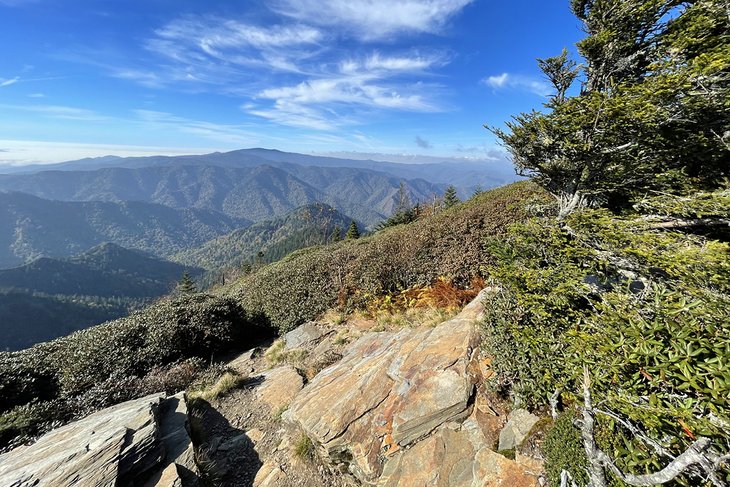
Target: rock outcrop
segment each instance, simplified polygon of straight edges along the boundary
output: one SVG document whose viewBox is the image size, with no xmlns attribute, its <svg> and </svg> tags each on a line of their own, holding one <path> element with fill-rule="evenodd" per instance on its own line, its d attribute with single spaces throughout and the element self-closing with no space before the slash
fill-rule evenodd
<svg viewBox="0 0 730 487">
<path fill-rule="evenodd" d="M 191 484 L 182 480 L 195 469 L 191 442 L 185 430 L 186 410 L 181 395 L 166 399 L 164 394 L 156 394 L 144 398 L 126 402 L 98 412 L 85 418 L 49 432 L 32 445 L 18 448 L 0 456 L 0 484 L 14 487 L 35 486 L 59 487 L 72 485 L 85 486 L 140 485 L 159 486 L 186 486 Z"/>
<path fill-rule="evenodd" d="M 530 413 L 524 409 L 514 409 L 508 416 L 508 422 L 502 430 L 499 439 L 499 450 L 510 450 L 520 445 L 525 439 L 533 427 L 539 420 L 540 418 Z"/>
<path fill-rule="evenodd" d="M 480 296 L 456 317 L 431 329 L 406 329 L 396 333 L 370 333 L 356 341 L 338 363 L 320 372 L 295 398 L 284 417 L 300 426 L 317 445 L 326 461 L 348 471 L 364 484 L 374 486 L 471 485 L 537 485 L 536 478 L 525 474 L 514 462 L 496 454 L 479 424 L 481 420 L 473 406 L 477 385 L 482 379 L 478 359 L 479 334 L 474 324 L 483 311 Z"/>
</svg>

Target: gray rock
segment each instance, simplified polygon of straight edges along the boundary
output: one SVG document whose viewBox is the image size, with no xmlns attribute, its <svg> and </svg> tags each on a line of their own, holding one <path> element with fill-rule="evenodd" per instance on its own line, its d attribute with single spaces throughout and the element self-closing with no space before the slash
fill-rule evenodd
<svg viewBox="0 0 730 487">
<path fill-rule="evenodd" d="M 17 448 L 0 456 L 0 484 L 16 487 L 35 486 L 56 487 L 74 485 L 84 486 L 141 485 L 148 487 L 186 487 L 198 485 L 192 443 L 186 430 L 187 410 L 182 393 L 165 400 L 165 394 L 156 394 L 147 397 L 123 403 L 103 410 L 50 432 L 30 446 Z"/>
<path fill-rule="evenodd" d="M 342 360 L 317 374 L 296 397 L 283 417 L 301 427 L 317 446 L 321 457 L 335 469 L 351 473 L 364 485 L 412 487 L 472 485 L 533 486 L 537 481 L 512 461 L 488 450 L 491 444 L 481 431 L 490 429 L 489 418 L 472 405 L 476 385 L 482 380 L 478 370 L 479 333 L 474 324 L 483 314 L 482 294 L 456 317 L 433 328 L 404 329 L 396 333 L 369 333 L 351 346 Z M 482 477 L 490 479 L 490 483 L 479 483 Z M 471 422 L 464 426 L 465 420 L 471 416 Z"/>
<path fill-rule="evenodd" d="M 524 441 L 534 425 L 538 422 L 540 418 L 523 409 L 514 409 L 508 416 L 508 421 L 500 433 L 498 450 L 510 450 L 517 447 Z"/>
<path fill-rule="evenodd" d="M 156 394 L 144 398 L 123 403 L 98 412 L 83 419 L 49 432 L 32 445 L 18 448 L 0 456 L 0 485 L 17 487 L 43 486 L 94 485 L 103 486 L 130 483 L 150 473 L 164 458 L 164 446 L 158 439 L 157 412 L 165 394 Z"/>
<path fill-rule="evenodd" d="M 315 322 L 308 322 L 285 334 L 284 338 L 286 346 L 289 349 L 300 348 L 307 344 L 314 342 L 323 336 L 325 332 L 317 326 Z"/>
</svg>

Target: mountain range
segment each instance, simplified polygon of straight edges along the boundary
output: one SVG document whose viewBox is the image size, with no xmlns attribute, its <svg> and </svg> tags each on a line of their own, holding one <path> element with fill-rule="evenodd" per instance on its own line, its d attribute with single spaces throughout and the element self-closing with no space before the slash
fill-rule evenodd
<svg viewBox="0 0 730 487">
<path fill-rule="evenodd" d="M 20 267 L 0 271 L 0 349 L 20 349 L 99 323 L 124 316 L 132 309 L 138 308 L 155 298 L 170 293 L 185 271 L 195 278 L 201 275 L 202 269 L 170 262 L 136 251 L 125 249 L 115 244 L 105 243 L 79 255 L 66 259 L 42 257 Z"/>
<path fill-rule="evenodd" d="M 86 202 L 73 202 L 49 200 L 18 192 L 0 192 L 0 268 L 7 268 L 24 264 L 42 256 L 58 258 L 71 256 L 85 251 L 104 242 L 112 242 L 124 247 L 145 251 L 158 256 L 170 255 L 201 244 L 213 238 L 251 224 L 247 219 L 229 217 L 219 212 L 201 209 L 177 209 L 158 204 L 129 201 L 113 202 L 90 201 Z"/>
<path fill-rule="evenodd" d="M 201 155 L 130 157 L 107 156 L 94 158 L 88 158 L 49 165 L 5 166 L 0 168 L 0 174 L 11 174 L 34 173 L 51 169 L 62 171 L 87 171 L 111 167 L 130 168 L 177 165 L 212 165 L 222 167 L 254 167 L 266 164 L 277 167 L 288 165 L 363 169 L 385 173 L 403 179 L 423 179 L 430 182 L 445 185 L 452 184 L 462 191 L 464 197 L 478 187 L 487 188 L 499 186 L 519 179 L 515 174 L 513 166 L 502 161 L 490 161 L 465 159 L 440 162 L 431 156 L 428 163 L 417 163 L 391 162 L 368 159 L 363 160 L 337 157 L 328 157 L 286 152 L 270 149 L 252 148 L 226 152 L 218 152 Z"/>
</svg>

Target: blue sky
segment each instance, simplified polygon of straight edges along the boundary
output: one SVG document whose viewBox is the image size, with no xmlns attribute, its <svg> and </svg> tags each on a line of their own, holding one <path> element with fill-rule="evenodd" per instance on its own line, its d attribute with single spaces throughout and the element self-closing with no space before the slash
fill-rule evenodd
<svg viewBox="0 0 730 487">
<path fill-rule="evenodd" d="M 557 55 L 564 46 L 574 51 L 574 43 L 582 37 L 578 20 L 571 15 L 567 1 L 509 0 L 307 0 L 227 1 L 151 0 L 0 0 L 0 163 L 51 162 L 105 154 L 132 155 L 160 153 L 171 154 L 263 147 L 306 153 L 413 154 L 435 157 L 496 158 L 500 149 L 483 124 L 500 125 L 512 114 L 540 107 L 549 91 L 536 66 L 535 58 Z"/>
</svg>

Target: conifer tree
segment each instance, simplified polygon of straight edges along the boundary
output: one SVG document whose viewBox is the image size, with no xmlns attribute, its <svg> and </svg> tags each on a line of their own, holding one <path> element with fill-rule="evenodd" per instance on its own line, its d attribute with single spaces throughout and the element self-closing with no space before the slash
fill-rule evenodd
<svg viewBox="0 0 730 487">
<path fill-rule="evenodd" d="M 360 233 L 357 225 L 355 221 L 353 220 L 350 225 L 346 234 L 345 239 L 347 240 L 351 240 L 360 238 Z"/>
<path fill-rule="evenodd" d="M 198 291 L 196 285 L 194 281 L 190 275 L 189 272 L 185 271 L 182 277 L 178 286 L 178 292 L 183 295 L 189 295 L 194 294 Z"/>
<path fill-rule="evenodd" d="M 449 185 L 446 189 L 444 194 L 443 201 L 444 208 L 447 209 L 452 207 L 460 203 L 460 199 L 458 198 L 456 189 L 453 185 Z"/>
<path fill-rule="evenodd" d="M 727 101 L 730 96 L 730 58 L 727 54 L 730 25 L 727 14 L 727 2 L 720 0 L 699 0 L 691 2 L 676 0 L 571 0 L 571 6 L 588 36 L 576 45 L 584 60 L 581 93 L 567 97 L 568 87 L 576 77 L 576 65 L 565 54 L 539 61 L 540 66 L 556 91 L 546 105 L 547 111 L 520 114 L 507 124 L 507 130 L 492 129 L 508 150 L 519 174 L 532 177 L 557 198 L 563 216 L 583 205 L 601 205 L 616 210 L 655 192 L 683 193 L 693 189 L 715 189 L 730 175 Z"/>
</svg>

